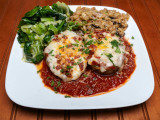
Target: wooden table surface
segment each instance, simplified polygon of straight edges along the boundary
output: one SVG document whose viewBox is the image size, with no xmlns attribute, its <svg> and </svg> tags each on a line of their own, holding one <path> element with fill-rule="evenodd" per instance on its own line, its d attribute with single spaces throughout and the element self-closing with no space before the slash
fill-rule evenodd
<svg viewBox="0 0 160 120">
<path fill-rule="evenodd" d="M 74 120 L 119 120 L 117 119 L 124 120 L 143 120 L 147 119 L 154 120 L 160 120 L 160 52 L 160 0 L 69 0 L 61 0 L 67 4 L 78 5 L 98 5 L 116 7 L 124 10 L 131 14 L 135 20 L 139 28 L 142 35 L 147 48 L 152 65 L 153 70 L 154 74 L 155 84 L 155 88 L 153 94 L 149 100 L 142 104 L 126 108 L 122 108 L 109 110 L 89 110 L 73 111 L 65 110 L 67 111 L 45 110 L 33 109 L 19 106 L 11 101 L 8 97 L 5 90 L 5 78 L 8 61 L 10 52 L 13 42 L 14 38 L 16 34 L 17 26 L 22 16 L 28 11 L 32 9 L 37 5 L 43 6 L 47 5 L 51 5 L 57 1 L 51 0 L 0 0 L 0 120 L 7 120 L 11 119 L 22 120 L 42 120 L 40 119 L 47 120 L 64 120 L 62 119 L 69 120 L 67 119 Z"/>
</svg>

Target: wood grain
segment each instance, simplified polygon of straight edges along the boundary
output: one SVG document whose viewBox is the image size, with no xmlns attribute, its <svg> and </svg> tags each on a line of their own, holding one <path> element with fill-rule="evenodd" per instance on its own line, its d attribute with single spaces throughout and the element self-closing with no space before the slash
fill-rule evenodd
<svg viewBox="0 0 160 120">
<path fill-rule="evenodd" d="M 36 109 L 28 108 L 20 106 L 17 105 L 16 113 L 15 114 L 14 119 L 17 120 L 37 120 L 37 116 L 38 110 Z"/>
<path fill-rule="evenodd" d="M 12 112 L 16 114 L 13 115 L 13 119 L 14 118 L 18 120 L 27 119 L 25 120 L 29 119 L 31 120 L 35 120 L 37 119 L 37 115 L 38 111 L 37 110 L 25 108 L 17 105 L 16 107 L 18 108 L 14 110 L 17 110 Z M 39 0 L 27 0 L 29 1 L 24 1 L 23 6 L 23 8 L 21 12 L 20 13 L 18 20 L 16 24 L 16 26 L 18 25 L 21 18 L 22 17 L 23 17 L 26 12 L 32 9 L 39 4 L 38 1 Z M 13 30 L 16 31 L 16 28 Z"/>
<path fill-rule="evenodd" d="M 2 17 L 6 14 L 4 14 L 7 9 L 7 5 L 9 4 L 9 0 L 0 0 L 0 23 L 2 19 Z"/>
<path fill-rule="evenodd" d="M 160 4 L 155 4 L 157 3 L 151 0 L 145 0 L 147 1 L 143 0 L 143 4 L 144 4 L 148 13 L 153 20 L 154 24 L 156 28 L 157 33 L 156 31 L 156 33 L 160 34 L 160 12 L 156 12 L 159 11 L 160 5 Z M 157 60 L 156 64 L 159 74 L 160 77 L 160 64 Z M 159 56 L 158 59 L 160 58 Z"/>
<path fill-rule="evenodd" d="M 13 108 L 13 103 L 8 97 L 5 90 L 5 78 L 7 66 L 7 64 L 4 65 L 2 70 L 4 71 L 2 73 L 1 71 L 0 78 L 0 97 L 1 95 L 0 100 L 0 111 L 1 109 L 0 116 L 0 120 L 9 120 L 13 115 L 12 116 L 12 112 L 13 114 L 12 109 L 14 110 L 15 109 L 15 105 Z"/>
<path fill-rule="evenodd" d="M 83 0 L 70 0 L 70 4 L 73 5 L 85 5 L 86 3 L 85 2 L 87 1 Z"/>
<path fill-rule="evenodd" d="M 114 110 L 98 110 L 96 111 L 97 115 L 95 116 L 97 116 L 97 120 L 119 120 L 118 114 L 118 110 L 116 109 L 112 109 Z"/>
<path fill-rule="evenodd" d="M 115 7 L 115 0 L 102 0 L 101 3 L 102 7 L 103 6 Z"/>
<path fill-rule="evenodd" d="M 75 111 L 70 111 L 70 120 L 90 120 L 94 117 L 90 115 L 92 114 L 91 110 L 80 110 L 82 111 L 78 110 L 73 110 Z"/>
<path fill-rule="evenodd" d="M 86 0 L 86 5 L 96 5 L 97 6 L 101 4 L 100 0 Z"/>
<path fill-rule="evenodd" d="M 144 34 L 147 45 L 148 46 L 155 63 L 158 71 L 160 72 L 160 64 L 159 59 L 160 61 L 159 47 L 157 46 L 160 46 L 160 33 L 157 31 L 159 31 L 156 24 L 155 24 L 153 19 L 146 7 L 143 1 L 144 0 L 140 0 L 136 2 L 133 0 L 131 2 L 134 8 L 135 12 L 135 13 L 139 13 L 137 14 L 136 15 L 140 24 L 141 24 L 141 28 Z M 149 24 L 149 25 L 146 24 L 150 23 Z M 154 45 L 153 43 L 154 41 Z"/>
<path fill-rule="evenodd" d="M 7 6 L 2 9 L 4 15 L 1 19 L 0 23 L 1 27 L 0 32 L 1 33 L 0 36 L 0 111 L 1 109 L 0 115 L 0 119 L 3 120 L 10 120 L 8 119 L 12 118 L 13 114 L 12 110 L 15 110 L 15 106 L 8 97 L 5 90 L 5 79 L 7 64 L 8 59 L 9 55 L 10 52 L 7 52 L 7 48 L 10 51 L 12 41 L 14 41 L 10 39 L 13 38 L 13 29 L 15 28 L 15 24 L 17 20 L 18 14 L 21 9 L 21 4 L 22 6 L 23 1 L 20 0 L 14 1 L 9 0 Z M 12 13 L 14 12 L 15 14 Z M 11 22 L 8 22 L 9 21 Z"/>
<path fill-rule="evenodd" d="M 121 7 L 123 8 L 130 6 L 130 8 L 127 8 L 134 17 L 140 28 L 141 32 L 146 44 L 147 44 L 148 52 L 149 50 L 151 60 L 152 62 L 152 66 L 155 66 L 153 65 L 155 60 L 155 59 L 153 58 L 151 58 L 153 53 L 155 54 L 156 50 L 158 53 L 158 48 L 157 46 L 157 50 L 153 49 L 156 46 L 152 46 L 151 45 L 151 44 L 153 45 L 153 41 L 155 37 L 150 31 L 153 31 L 153 28 L 156 29 L 156 26 L 154 26 L 154 22 L 151 18 L 151 16 L 149 16 L 148 10 L 147 10 L 143 1 L 138 1 L 136 4 L 135 1 L 131 1 L 130 4 L 131 5 L 126 5 L 124 6 L 124 4 L 120 4 L 124 7 Z M 153 119 L 154 120 L 154 119 L 158 119 L 159 117 L 159 112 L 158 107 L 159 109 L 159 104 L 157 100 L 158 99 L 160 98 L 159 93 L 160 92 L 158 87 L 156 86 L 155 85 L 155 90 L 153 94 L 154 95 L 156 91 L 157 94 L 155 95 L 157 96 L 153 96 L 149 99 L 153 99 L 152 101 L 154 100 L 155 102 L 149 102 L 152 100 L 149 100 L 146 102 L 147 106 L 148 107 L 144 108 L 144 111 L 147 111 L 144 113 L 144 117 L 148 119 L 149 119 L 149 117 Z M 155 79 L 156 85 L 158 85 L 158 78 Z M 156 105 L 148 105 L 148 103 L 156 103 Z M 155 72 L 153 73 L 156 73 L 157 69 L 156 67 L 153 67 Z M 144 24 L 150 23 L 150 27 L 149 29 L 147 25 Z M 150 42 L 149 45 L 151 47 L 153 48 L 149 49 L 148 44 L 148 42 Z M 156 36 L 158 36 L 157 33 L 155 30 L 156 34 L 155 32 Z M 153 37 L 150 37 L 150 40 L 149 40 L 149 36 L 151 36 Z M 158 43 L 157 41 L 157 44 L 154 44 L 158 46 Z M 156 57 L 160 57 L 157 53 L 158 56 Z M 148 116 L 148 112 L 149 110 L 149 115 Z M 152 114 L 151 116 L 150 114 L 151 112 Z M 142 105 L 145 106 L 145 104 Z M 152 60 L 153 59 L 154 59 L 154 61 Z M 142 11 L 143 9 L 143 13 Z M 141 18 L 141 22 L 140 20 Z M 142 21 L 143 19 L 143 23 Z M 155 76 L 157 76 L 156 74 Z M 154 109 L 154 113 L 153 111 Z M 157 113 L 158 111 L 158 115 Z M 135 3 L 132 3 L 133 2 Z M 137 13 L 139 14 L 136 14 Z M 128 116 L 128 113 L 127 114 Z M 141 115 L 142 117 L 142 114 Z"/>
<path fill-rule="evenodd" d="M 62 119 L 67 118 L 67 115 L 64 115 L 65 111 L 61 110 L 63 111 L 58 110 L 60 111 L 52 110 L 44 110 L 43 115 L 43 120 L 64 120 Z"/>
</svg>

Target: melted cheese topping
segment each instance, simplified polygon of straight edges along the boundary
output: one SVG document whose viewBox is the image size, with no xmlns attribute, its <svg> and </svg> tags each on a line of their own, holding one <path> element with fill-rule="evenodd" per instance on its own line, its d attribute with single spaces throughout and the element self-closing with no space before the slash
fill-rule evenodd
<svg viewBox="0 0 160 120">
<path fill-rule="evenodd" d="M 73 32 L 66 30 L 68 31 L 63 32 L 60 34 L 55 38 L 53 40 L 45 49 L 44 53 L 47 54 L 47 58 L 46 59 L 47 63 L 50 68 L 50 69 L 55 75 L 59 77 L 64 81 L 68 81 L 75 80 L 80 77 L 80 76 L 84 71 L 87 65 L 86 55 L 81 52 L 80 50 L 82 46 L 82 37 Z"/>
<path fill-rule="evenodd" d="M 118 36 L 114 35 L 113 36 L 109 33 L 104 32 L 100 35 L 104 37 L 98 38 L 100 36 L 94 33 L 93 33 L 89 36 L 87 33 L 84 37 L 86 41 L 87 41 L 91 40 L 96 41 L 92 44 L 96 46 L 96 50 L 94 50 L 94 53 L 91 58 L 88 59 L 88 64 L 91 65 L 92 65 L 93 61 L 97 63 L 100 67 L 100 71 L 103 72 L 104 72 L 110 67 L 114 66 L 121 67 L 123 63 L 124 59 L 125 47 L 123 44 L 123 43 Z M 90 37 L 91 35 L 92 37 L 92 38 Z M 116 46 L 117 45 L 119 46 Z"/>
</svg>

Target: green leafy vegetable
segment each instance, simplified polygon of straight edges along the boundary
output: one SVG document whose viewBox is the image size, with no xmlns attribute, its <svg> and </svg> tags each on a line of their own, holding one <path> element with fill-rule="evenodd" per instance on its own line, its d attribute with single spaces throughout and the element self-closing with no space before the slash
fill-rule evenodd
<svg viewBox="0 0 160 120">
<path fill-rule="evenodd" d="M 18 41 L 21 45 L 24 51 L 24 55 L 23 59 L 27 62 L 35 63 L 35 64 L 40 62 L 44 57 L 43 51 L 46 46 L 50 43 L 53 36 L 64 30 L 69 29 L 73 30 L 79 28 L 80 25 L 76 22 L 71 22 L 73 21 L 68 22 L 68 17 L 74 13 L 70 10 L 70 9 L 65 3 L 57 2 L 50 7 L 50 6 L 45 6 L 43 7 L 37 6 L 33 9 L 26 13 L 22 18 L 18 26 Z"/>
<path fill-rule="evenodd" d="M 56 20 L 52 17 L 46 17 L 44 18 L 40 18 L 42 22 L 47 22 L 54 21 Z"/>
<path fill-rule="evenodd" d="M 24 16 L 27 17 L 31 17 L 35 15 L 37 13 L 38 13 L 41 8 L 42 7 L 38 6 L 36 7 L 30 11 L 25 14 Z"/>
<path fill-rule="evenodd" d="M 72 15 L 73 13 L 70 9 L 65 3 L 61 2 L 58 1 L 57 3 L 52 5 L 52 9 L 56 11 L 67 15 L 68 16 Z"/>
<path fill-rule="evenodd" d="M 43 37 L 43 42 L 44 46 L 46 46 L 50 43 L 51 39 L 51 36 L 49 35 L 45 35 L 44 39 Z"/>
<path fill-rule="evenodd" d="M 54 31 L 52 32 L 55 34 L 59 33 L 58 32 L 58 29 L 52 24 L 50 24 L 48 30 Z"/>
<path fill-rule="evenodd" d="M 32 62 L 36 64 L 36 63 L 40 63 L 38 62 L 40 61 L 44 58 L 43 51 L 43 47 L 39 41 L 29 41 L 31 42 L 26 42 L 24 46 L 24 49 L 25 57 L 28 62 Z"/>
<path fill-rule="evenodd" d="M 71 32 L 73 30 L 77 30 L 83 25 L 76 21 L 71 21 L 69 22 L 68 23 L 68 28 Z"/>
</svg>

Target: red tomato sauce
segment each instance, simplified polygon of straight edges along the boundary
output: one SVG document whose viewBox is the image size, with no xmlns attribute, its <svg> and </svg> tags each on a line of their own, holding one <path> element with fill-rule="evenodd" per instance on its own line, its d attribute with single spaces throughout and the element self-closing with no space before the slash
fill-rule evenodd
<svg viewBox="0 0 160 120">
<path fill-rule="evenodd" d="M 110 76 L 106 76 L 98 74 L 93 71 L 92 71 L 90 67 L 87 67 L 86 71 L 82 74 L 80 78 L 75 81 L 67 82 L 65 82 L 63 81 L 52 73 L 47 65 L 45 60 L 43 60 L 43 62 L 41 70 L 41 74 L 40 74 L 44 84 L 48 87 L 50 88 L 57 93 L 57 92 L 62 94 L 69 95 L 75 97 L 89 96 L 99 94 L 105 93 L 109 91 L 114 90 L 120 86 L 126 83 L 134 71 L 136 67 L 135 58 L 136 57 L 129 43 L 125 40 L 124 44 L 126 47 L 126 51 L 130 52 L 128 53 L 130 54 L 126 54 L 127 59 L 128 59 L 127 63 L 123 66 L 123 68 L 120 72 L 116 72 L 114 75 Z M 86 76 L 87 74 L 87 78 Z"/>
</svg>

